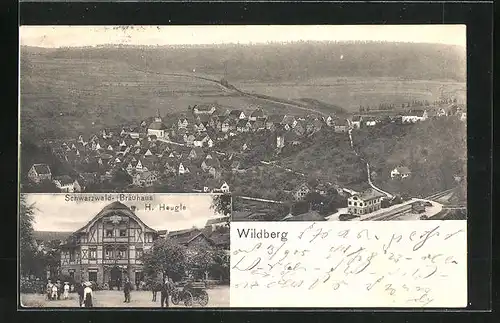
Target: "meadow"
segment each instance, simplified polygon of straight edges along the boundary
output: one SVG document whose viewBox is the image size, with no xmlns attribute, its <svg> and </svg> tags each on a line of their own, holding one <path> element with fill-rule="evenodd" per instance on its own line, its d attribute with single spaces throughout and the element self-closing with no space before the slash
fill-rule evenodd
<svg viewBox="0 0 500 323">
<path fill-rule="evenodd" d="M 233 84 L 245 92 L 262 94 L 284 99 L 298 101 L 305 98 L 315 99 L 325 103 L 334 105 L 352 113 L 359 111 L 359 106 L 377 106 L 382 103 L 399 105 L 415 100 L 432 102 L 443 97 L 453 97 L 462 102 L 466 102 L 466 84 L 450 80 L 409 80 L 387 77 L 332 77 L 312 79 L 302 82 L 287 83 L 255 82 L 242 82 Z"/>
</svg>

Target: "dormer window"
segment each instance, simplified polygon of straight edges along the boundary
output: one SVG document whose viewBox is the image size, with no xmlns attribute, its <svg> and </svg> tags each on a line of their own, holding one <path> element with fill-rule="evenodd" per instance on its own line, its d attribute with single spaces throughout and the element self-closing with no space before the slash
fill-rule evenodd
<svg viewBox="0 0 500 323">
<path fill-rule="evenodd" d="M 106 237 L 113 237 L 113 230 L 106 230 Z"/>
</svg>

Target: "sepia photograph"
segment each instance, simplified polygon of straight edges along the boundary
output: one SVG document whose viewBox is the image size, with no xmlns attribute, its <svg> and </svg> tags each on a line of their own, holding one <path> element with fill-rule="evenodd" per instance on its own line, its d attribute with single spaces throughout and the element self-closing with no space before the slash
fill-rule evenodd
<svg viewBox="0 0 500 323">
<path fill-rule="evenodd" d="M 229 307 L 229 240 L 230 201 L 216 194 L 175 194 L 97 193 L 93 194 L 77 193 L 33 193 L 21 195 L 19 222 L 19 257 L 20 277 L 19 288 L 21 308 L 108 308 Z"/>
<path fill-rule="evenodd" d="M 217 193 L 232 196 L 232 221 L 342 221 L 465 220 L 467 216 L 467 130 L 466 73 L 466 25 L 441 25 L 202 26 L 20 26 L 20 163 L 21 193 Z"/>
</svg>

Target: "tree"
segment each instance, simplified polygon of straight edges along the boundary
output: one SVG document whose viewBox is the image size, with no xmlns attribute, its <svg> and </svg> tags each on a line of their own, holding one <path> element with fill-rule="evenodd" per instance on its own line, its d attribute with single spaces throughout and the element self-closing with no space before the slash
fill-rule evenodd
<svg viewBox="0 0 500 323">
<path fill-rule="evenodd" d="M 159 274 L 164 278 L 166 274 L 175 281 L 181 280 L 185 275 L 187 267 L 186 266 L 186 248 L 167 238 L 168 239 L 160 239 L 156 240 L 150 252 L 144 253 L 142 258 L 144 266 L 144 271 L 149 281 L 156 280 Z"/>
<path fill-rule="evenodd" d="M 25 276 L 27 275 L 34 274 L 34 268 L 37 251 L 36 244 L 34 237 L 34 231 L 33 227 L 34 217 L 34 204 L 27 205 L 27 203 L 25 195 L 21 194 L 20 199 L 19 221 L 20 233 L 19 231 L 20 241 L 20 264 L 21 274 Z"/>
<path fill-rule="evenodd" d="M 186 260 L 187 270 L 196 278 L 208 279 L 208 276 L 215 263 L 215 254 L 213 249 L 209 247 L 201 246 L 192 247 L 187 250 L 187 255 Z"/>
<path fill-rule="evenodd" d="M 212 209 L 216 212 L 225 216 L 227 216 L 231 215 L 232 209 L 232 198 L 231 194 L 224 194 L 220 195 L 215 195 L 213 196 L 213 200 L 211 205 L 211 209 Z"/>
</svg>

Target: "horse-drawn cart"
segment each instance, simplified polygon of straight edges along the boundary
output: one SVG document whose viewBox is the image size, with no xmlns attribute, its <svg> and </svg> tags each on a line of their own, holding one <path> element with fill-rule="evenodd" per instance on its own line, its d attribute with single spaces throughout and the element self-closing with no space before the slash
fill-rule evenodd
<svg viewBox="0 0 500 323">
<path fill-rule="evenodd" d="M 183 301 L 184 305 L 190 307 L 195 305 L 193 304 L 198 304 L 205 307 L 208 303 L 209 299 L 208 293 L 206 291 L 206 286 L 205 282 L 201 281 L 193 281 L 191 282 L 184 282 L 179 284 L 172 293 L 171 300 L 174 305 L 177 305 Z"/>
</svg>

